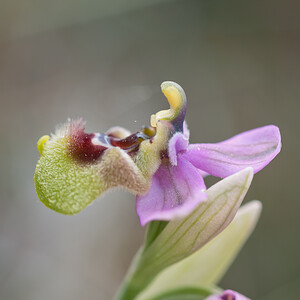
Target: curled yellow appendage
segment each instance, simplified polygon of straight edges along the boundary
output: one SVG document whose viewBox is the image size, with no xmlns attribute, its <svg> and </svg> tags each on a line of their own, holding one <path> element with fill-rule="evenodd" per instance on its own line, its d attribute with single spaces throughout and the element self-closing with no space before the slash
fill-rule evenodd
<svg viewBox="0 0 300 300">
<path fill-rule="evenodd" d="M 168 101 L 170 105 L 170 109 L 166 110 L 159 111 L 159 112 L 151 116 L 151 121 L 150 119 L 151 125 L 152 127 L 156 127 L 158 120 L 166 120 L 171 121 L 176 118 L 182 108 L 182 107 L 186 105 L 186 96 L 181 86 L 174 82 L 170 81 L 166 81 L 161 84 L 161 89 Z"/>
<path fill-rule="evenodd" d="M 43 150 L 44 146 L 45 143 L 49 140 L 50 136 L 46 135 L 45 135 L 40 138 L 39 139 L 37 143 L 37 148 L 41 155 L 42 155 Z"/>
<path fill-rule="evenodd" d="M 161 84 L 161 89 L 164 94 L 168 100 L 169 103 L 172 109 L 176 111 L 177 110 L 183 105 L 184 99 L 183 99 L 185 95 L 182 95 L 183 90 L 182 89 L 178 84 L 170 81 L 166 81 Z"/>
</svg>

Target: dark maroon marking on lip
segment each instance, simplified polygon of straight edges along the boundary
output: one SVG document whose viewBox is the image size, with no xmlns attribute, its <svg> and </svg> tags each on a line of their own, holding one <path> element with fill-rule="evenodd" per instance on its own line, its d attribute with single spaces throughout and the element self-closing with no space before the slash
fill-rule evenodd
<svg viewBox="0 0 300 300">
<path fill-rule="evenodd" d="M 85 163 L 91 163 L 96 161 L 103 153 L 107 148 L 107 147 L 102 146 L 98 145 L 94 145 L 92 142 L 92 138 L 96 135 L 92 134 L 88 134 L 83 132 L 77 134 L 72 141 L 72 143 L 70 146 L 70 153 L 74 158 L 80 162 Z"/>
<path fill-rule="evenodd" d="M 104 135 L 104 134 L 99 136 L 100 140 L 103 144 L 107 143 L 107 147 L 100 145 L 95 145 L 91 140 L 97 136 L 94 134 L 89 134 L 82 132 L 78 132 L 77 134 L 73 135 L 71 139 L 71 143 L 69 149 L 70 153 L 75 159 L 81 163 L 92 163 L 97 161 L 103 154 L 105 150 L 111 147 L 118 147 L 127 152 L 128 154 L 133 155 L 138 151 L 140 143 L 145 140 L 150 138 L 140 131 L 127 137 L 123 139 L 119 139 L 115 137 Z"/>
<path fill-rule="evenodd" d="M 98 134 L 86 134 L 83 130 L 76 133 L 72 135 L 71 142 L 69 149 L 71 155 L 78 161 L 82 163 L 93 163 L 97 161 L 103 154 L 106 149 L 113 147 L 118 147 L 127 152 L 130 156 L 134 156 L 139 149 L 139 145 L 145 140 L 150 139 L 150 142 L 155 133 L 154 128 L 150 130 L 147 126 L 143 131 L 135 133 L 123 139 L 120 139 L 112 135 Z M 95 145 L 92 141 L 93 137 L 97 139 L 104 145 Z M 149 132 L 150 136 L 147 134 Z M 107 143 L 107 147 L 105 146 Z"/>
</svg>

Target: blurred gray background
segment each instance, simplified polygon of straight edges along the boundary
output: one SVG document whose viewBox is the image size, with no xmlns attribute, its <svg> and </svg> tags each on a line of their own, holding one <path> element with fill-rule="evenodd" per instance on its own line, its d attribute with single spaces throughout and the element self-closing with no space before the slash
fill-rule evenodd
<svg viewBox="0 0 300 300">
<path fill-rule="evenodd" d="M 165 80 L 173 80 L 183 85 L 188 97 L 187 121 L 191 130 L 191 142 L 217 142 L 245 130 L 273 123 L 280 127 L 283 140 L 283 151 L 269 166 L 256 176 L 245 201 L 259 198 L 264 204 L 263 214 L 256 230 L 221 283 L 222 287 L 235 289 L 256 300 L 299 299 L 300 290 L 299 233 L 300 218 L 299 177 L 300 41 L 299 1 L 270 0 L 250 1 L 233 0 L 181 1 L 138 0 L 124 1 L 69 0 L 41 1 L 2 0 L 0 4 L 0 130 L 1 138 L 0 201 L 0 299 L 45 300 L 59 299 L 86 300 L 111 299 L 143 237 L 144 230 L 140 227 L 135 211 L 134 196 L 122 191 L 111 191 L 77 216 L 63 216 L 45 208 L 39 201 L 34 190 L 33 179 L 34 169 L 39 156 L 36 146 L 37 139 L 44 134 L 48 134 L 69 117 L 83 117 L 87 122 L 88 132 L 103 131 L 114 125 L 121 125 L 134 131 L 149 123 L 150 114 L 167 107 L 167 103 L 160 91 L 160 83 Z"/>
</svg>

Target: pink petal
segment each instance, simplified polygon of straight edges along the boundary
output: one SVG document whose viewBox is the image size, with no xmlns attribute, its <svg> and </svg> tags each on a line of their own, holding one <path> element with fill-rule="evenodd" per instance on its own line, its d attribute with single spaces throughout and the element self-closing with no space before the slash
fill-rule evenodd
<svg viewBox="0 0 300 300">
<path fill-rule="evenodd" d="M 259 171 L 267 165 L 280 152 L 281 146 L 281 138 L 279 128 L 273 125 L 266 126 L 241 133 L 225 141 L 214 144 L 194 144 L 190 145 L 184 155 L 194 166 L 212 175 L 224 178 L 247 167 L 252 167 L 255 173 Z"/>
<path fill-rule="evenodd" d="M 177 166 L 173 166 L 169 164 L 162 163 L 158 170 L 152 178 L 152 184 L 148 193 L 143 196 L 137 196 L 136 209 L 142 226 L 151 221 L 156 220 L 169 220 L 185 216 L 192 212 L 198 205 L 206 199 L 205 185 L 202 177 L 199 171 L 193 165 L 183 158 L 179 157 L 177 161 Z"/>
</svg>

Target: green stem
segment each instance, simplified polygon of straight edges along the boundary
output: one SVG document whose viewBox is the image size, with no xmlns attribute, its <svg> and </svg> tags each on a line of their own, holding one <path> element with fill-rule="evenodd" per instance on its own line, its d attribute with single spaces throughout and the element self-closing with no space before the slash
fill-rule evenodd
<svg viewBox="0 0 300 300">
<path fill-rule="evenodd" d="M 149 262 L 144 255 L 144 247 L 142 247 L 137 253 L 133 260 L 133 261 L 117 295 L 114 300 L 132 300 L 149 285 L 159 272 L 162 270 L 163 266 L 154 263 L 149 266 Z"/>
<path fill-rule="evenodd" d="M 115 300 L 132 300 L 142 291 L 148 286 L 155 277 L 161 270 L 161 265 L 156 266 L 154 263 L 149 269 L 149 267 L 145 268 L 146 265 L 149 265 L 149 261 L 147 261 L 147 256 L 144 255 L 146 250 L 153 242 L 165 227 L 168 222 L 160 221 L 152 221 L 148 226 L 148 227 L 143 247 L 139 249 L 134 258 L 116 297 L 115 296 Z"/>
<path fill-rule="evenodd" d="M 144 249 L 142 246 L 136 254 L 129 269 L 119 290 L 116 297 L 113 299 L 118 300 L 133 300 L 143 289 L 147 284 L 144 279 L 139 276 L 139 275 L 141 268 L 139 267 Z"/>
</svg>

